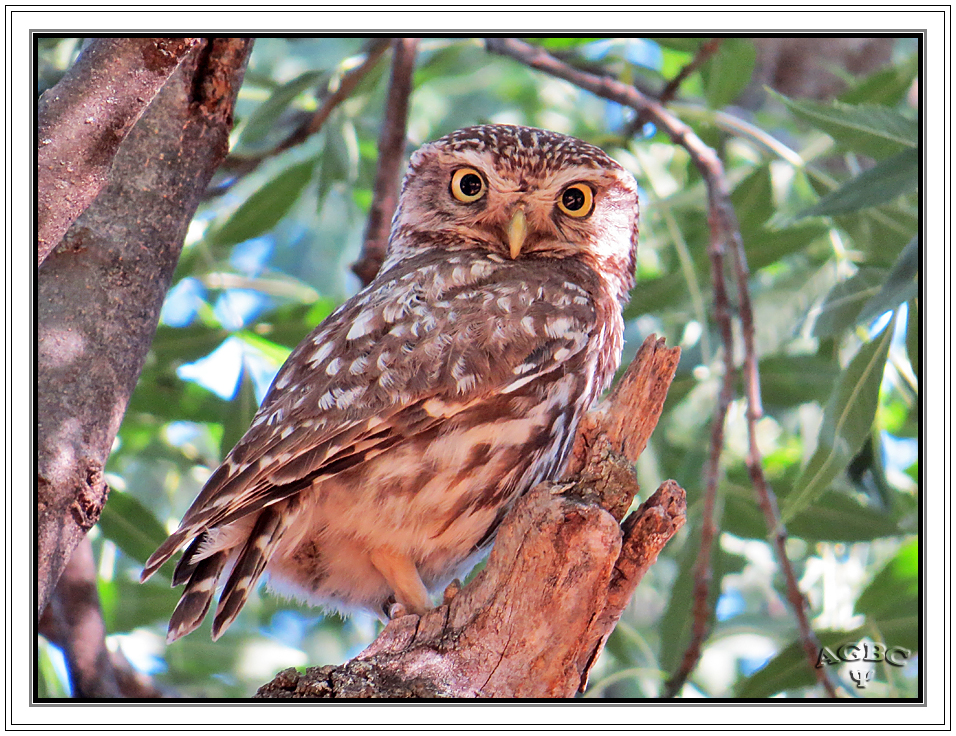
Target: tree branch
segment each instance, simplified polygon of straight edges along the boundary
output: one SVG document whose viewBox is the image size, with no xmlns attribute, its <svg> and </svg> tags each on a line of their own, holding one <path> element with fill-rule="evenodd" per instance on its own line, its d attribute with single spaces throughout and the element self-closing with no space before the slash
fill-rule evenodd
<svg viewBox="0 0 956 736">
<path fill-rule="evenodd" d="M 37 264 L 41 264 L 73 223 L 104 188 L 118 148 L 151 101 L 190 52 L 200 44 L 200 38 L 99 38 L 93 40 L 62 79 L 40 97 L 37 108 L 38 139 L 37 200 Z"/>
<path fill-rule="evenodd" d="M 102 471 L 156 329 L 160 309 L 181 249 L 186 231 L 207 183 L 227 151 L 233 106 L 251 46 L 251 39 L 210 38 L 178 68 L 118 149 L 106 189 L 75 223 L 38 270 L 38 400 L 37 613 L 42 613 L 74 548 L 100 516 L 108 491 Z M 98 73 L 122 81 L 125 65 L 113 70 L 107 58 Z M 68 164 L 86 153 L 85 147 L 61 149 Z"/>
<path fill-rule="evenodd" d="M 397 38 L 394 42 L 393 60 L 385 114 L 378 144 L 378 161 L 373 190 L 373 195 L 362 252 L 359 259 L 352 267 L 353 272 L 362 280 L 363 285 L 370 283 L 384 261 L 389 236 L 392 217 L 398 202 L 401 164 L 405 154 L 408 109 L 416 54 L 419 38 Z"/>
<path fill-rule="evenodd" d="M 62 650 L 66 658 L 73 698 L 159 698 L 165 695 L 149 677 L 135 671 L 120 651 L 110 652 L 105 643 L 106 628 L 103 620 L 97 588 L 96 566 L 91 543 L 85 536 L 74 551 L 66 568 L 60 578 L 51 601 L 39 623 L 38 631 L 50 642 Z"/>
<path fill-rule="evenodd" d="M 588 674 L 641 578 L 685 520 L 684 492 L 674 481 L 667 481 L 622 524 L 618 524 L 637 489 L 632 464 L 655 426 L 679 358 L 679 349 L 665 349 L 663 341 L 652 337 L 646 340 L 616 391 L 583 422 L 576 439 L 573 469 L 563 481 L 541 483 L 515 505 L 503 522 L 485 568 L 463 589 L 449 588 L 445 603 L 422 617 L 411 615 L 392 620 L 368 649 L 343 666 L 284 671 L 257 692 L 259 698 L 297 698 L 572 697 L 586 686 Z"/>
</svg>

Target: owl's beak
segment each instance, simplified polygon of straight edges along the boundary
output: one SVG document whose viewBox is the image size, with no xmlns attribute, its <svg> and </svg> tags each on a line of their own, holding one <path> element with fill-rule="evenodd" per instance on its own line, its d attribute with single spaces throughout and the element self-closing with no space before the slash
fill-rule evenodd
<svg viewBox="0 0 956 736">
<path fill-rule="evenodd" d="M 528 223 L 523 208 L 519 206 L 514 212 L 507 228 L 507 233 L 511 258 L 516 259 L 520 253 L 528 231 Z"/>
</svg>

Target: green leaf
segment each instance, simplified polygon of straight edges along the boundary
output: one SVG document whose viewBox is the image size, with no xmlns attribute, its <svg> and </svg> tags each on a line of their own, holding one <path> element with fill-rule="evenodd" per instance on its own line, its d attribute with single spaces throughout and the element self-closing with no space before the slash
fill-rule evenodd
<svg viewBox="0 0 956 736">
<path fill-rule="evenodd" d="M 877 409 L 879 392 L 893 331 L 892 322 L 861 348 L 845 370 L 825 410 L 816 450 L 783 502 L 782 519 L 786 523 L 816 502 L 836 476 L 845 469 L 869 436 Z"/>
<path fill-rule="evenodd" d="M 236 334 L 245 344 L 261 353 L 264 356 L 278 366 L 284 363 L 291 351 L 287 346 L 279 344 L 247 330 L 243 330 Z"/>
<path fill-rule="evenodd" d="M 919 299 L 913 299 L 908 306 L 908 315 L 906 341 L 908 357 L 911 365 L 913 369 L 914 375 L 919 376 L 920 354 L 920 334 L 919 303 Z"/>
<path fill-rule="evenodd" d="M 213 230 L 207 237 L 209 244 L 221 246 L 234 244 L 257 237 L 273 229 L 292 207 L 310 181 L 316 161 L 312 159 L 290 166 L 290 167 L 262 186 L 254 193 L 219 227 Z"/>
<path fill-rule="evenodd" d="M 251 423 L 259 405 L 256 400 L 254 382 L 245 366 L 245 357 L 239 380 L 239 388 L 235 397 L 228 405 L 228 409 L 224 418 L 224 431 L 221 443 L 221 456 L 224 457 L 240 440 Z"/>
<path fill-rule="evenodd" d="M 844 103 L 851 104 L 871 103 L 892 106 L 899 104 L 910 90 L 919 70 L 919 54 L 913 54 L 900 63 L 886 66 L 863 80 L 855 86 L 840 95 L 839 100 Z"/>
<path fill-rule="evenodd" d="M 814 686 L 817 682 L 816 675 L 808 660 L 801 641 L 793 641 L 779 652 L 761 669 L 739 682 L 735 693 L 738 698 L 767 698 L 784 691 Z M 815 632 L 822 647 L 836 647 L 848 641 L 853 641 L 859 638 L 859 634 L 856 630 L 852 632 L 840 631 L 831 631 Z"/>
<path fill-rule="evenodd" d="M 756 48 L 752 41 L 745 39 L 725 38 L 721 44 L 719 51 L 700 69 L 704 84 L 704 92 L 708 105 L 712 109 L 720 109 L 732 103 L 750 82 L 756 63 Z"/>
<path fill-rule="evenodd" d="M 889 202 L 900 196 L 918 190 L 919 152 L 914 149 L 907 149 L 882 161 L 851 180 L 846 182 L 838 189 L 823 197 L 813 206 L 799 214 L 798 217 L 834 215 L 857 211 L 864 208 L 875 207 Z"/>
<path fill-rule="evenodd" d="M 545 48 L 555 50 L 567 50 L 586 45 L 595 41 L 604 40 L 603 37 L 579 37 L 575 38 L 532 38 L 527 40 L 531 43 L 542 46 Z"/>
<path fill-rule="evenodd" d="M 789 537 L 800 538 L 810 542 L 852 543 L 873 540 L 878 538 L 899 535 L 900 529 L 895 518 L 874 506 L 863 503 L 843 492 L 827 491 L 812 507 L 798 514 L 786 524 Z M 757 504 L 749 487 L 734 485 L 725 493 L 724 518 L 723 530 L 742 538 L 766 540 L 768 535 L 765 519 Z"/>
<path fill-rule="evenodd" d="M 172 565 L 168 563 L 158 574 L 145 583 L 141 584 L 122 576 L 116 577 L 108 586 L 113 588 L 113 594 L 102 595 L 104 621 L 109 632 L 124 632 L 168 620 L 182 593 L 181 589 L 173 589 L 168 584 L 169 573 L 164 573 L 164 569 L 172 570 Z M 166 575 L 166 579 L 158 578 L 159 575 Z"/>
<path fill-rule="evenodd" d="M 856 603 L 855 610 L 867 616 L 868 624 L 875 626 L 889 646 L 902 646 L 915 651 L 919 646 L 919 540 L 915 538 L 900 548 L 896 554 L 874 578 L 861 594 Z"/>
<path fill-rule="evenodd" d="M 902 303 L 915 297 L 917 290 L 917 279 L 919 268 L 919 243 L 918 238 L 914 237 L 901 253 L 896 263 L 879 292 L 875 295 L 865 304 L 857 318 L 858 322 L 866 321 L 879 316 L 887 311 L 895 309 Z"/>
<path fill-rule="evenodd" d="M 705 37 L 651 37 L 651 40 L 663 47 L 691 54 L 696 53 L 702 44 L 712 39 Z"/>
<path fill-rule="evenodd" d="M 773 215 L 774 211 L 773 193 L 769 165 L 757 168 L 741 181 L 735 188 L 731 196 L 731 200 L 740 222 L 741 229 L 745 243 L 749 233 L 755 231 Z"/>
<path fill-rule="evenodd" d="M 229 331 L 219 326 L 213 327 L 197 322 L 183 327 L 173 327 L 162 324 L 158 326 L 151 348 L 158 363 L 164 365 L 193 362 L 211 353 L 230 335 Z"/>
<path fill-rule="evenodd" d="M 168 536 L 165 529 L 148 508 L 130 494 L 113 490 L 109 496 L 98 523 L 103 535 L 112 541 L 128 556 L 143 565 L 149 557 Z"/>
<path fill-rule="evenodd" d="M 892 516 L 873 506 L 863 503 L 845 493 L 831 491 L 825 493 L 813 505 L 787 522 L 787 528 L 790 535 L 810 541 L 821 541 L 850 543 L 873 540 L 878 538 L 898 535 L 900 531 L 898 523 Z"/>
<path fill-rule="evenodd" d="M 838 366 L 832 358 L 814 354 L 780 355 L 762 358 L 759 363 L 759 370 L 762 398 L 765 404 L 778 407 L 790 407 L 813 401 L 824 402 L 831 391 L 838 371 Z"/>
<path fill-rule="evenodd" d="M 38 698 L 70 698 L 70 693 L 65 682 L 61 679 L 50 655 L 50 649 L 51 645 L 44 640 L 38 638 L 37 655 L 37 668 L 36 672 L 38 692 Z"/>
<path fill-rule="evenodd" d="M 849 105 L 837 102 L 826 104 L 803 100 L 798 101 L 773 93 L 798 117 L 810 123 L 829 135 L 847 149 L 878 158 L 897 152 L 902 147 L 917 149 L 919 142 L 919 128 L 918 121 L 905 116 L 891 108 L 875 105 Z"/>
<path fill-rule="evenodd" d="M 827 236 L 829 228 L 820 222 L 808 221 L 780 229 L 759 228 L 747 234 L 744 240 L 749 268 L 754 272 L 774 263 L 787 256 L 806 249 L 817 240 Z"/>
<path fill-rule="evenodd" d="M 842 334 L 858 322 L 863 307 L 879 294 L 887 278 L 888 269 L 873 267 L 863 267 L 852 277 L 835 285 L 824 301 L 814 324 L 813 333 L 815 337 L 828 337 Z"/>
<path fill-rule="evenodd" d="M 672 588 L 666 611 L 661 619 L 660 636 L 661 640 L 660 667 L 664 671 L 675 672 L 679 666 L 682 655 L 689 641 L 692 623 L 694 574 L 693 570 L 697 557 L 698 544 L 700 537 L 699 529 L 694 529 L 693 536 L 687 540 L 680 554 L 680 568 Z M 715 544 L 712 557 L 712 578 L 709 591 L 711 600 L 716 600 L 721 588 L 721 582 L 724 575 L 741 571 L 745 562 L 743 558 L 722 549 L 719 544 Z M 712 626 L 714 619 L 714 606 L 710 605 L 709 610 L 708 626 Z"/>
<path fill-rule="evenodd" d="M 235 153 L 239 155 L 256 153 L 269 144 L 270 133 L 274 133 L 278 119 L 298 96 L 307 90 L 316 86 L 326 76 L 323 72 L 309 71 L 276 88 L 268 99 L 257 107 L 245 122 L 236 145 Z"/>
</svg>

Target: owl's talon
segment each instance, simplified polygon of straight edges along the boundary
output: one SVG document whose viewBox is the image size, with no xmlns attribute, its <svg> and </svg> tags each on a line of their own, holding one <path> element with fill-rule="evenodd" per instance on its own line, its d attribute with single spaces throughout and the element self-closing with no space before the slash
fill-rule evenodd
<svg viewBox="0 0 956 736">
<path fill-rule="evenodd" d="M 445 588 L 443 595 L 443 605 L 449 605 L 462 589 L 462 583 L 460 579 L 456 578 Z"/>
<path fill-rule="evenodd" d="M 394 602 L 389 607 L 387 613 L 389 620 L 400 618 L 409 614 L 404 604 L 398 602 Z"/>
</svg>

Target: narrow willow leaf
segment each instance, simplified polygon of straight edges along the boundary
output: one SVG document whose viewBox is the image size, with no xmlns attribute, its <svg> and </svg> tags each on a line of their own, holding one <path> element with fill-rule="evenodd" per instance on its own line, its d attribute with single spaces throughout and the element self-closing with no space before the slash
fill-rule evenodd
<svg viewBox="0 0 956 736">
<path fill-rule="evenodd" d="M 779 355 L 762 358 L 759 363 L 761 394 L 765 404 L 778 407 L 789 407 L 812 401 L 825 401 L 833 386 L 838 370 L 838 364 L 834 358 L 821 355 Z"/>
<path fill-rule="evenodd" d="M 756 230 L 768 220 L 774 212 L 773 193 L 769 166 L 761 166 L 753 171 L 736 186 L 731 196 L 731 201 L 738 216 L 745 244 L 750 233 Z"/>
<path fill-rule="evenodd" d="M 876 628 L 889 646 L 902 646 L 914 651 L 919 648 L 919 539 L 914 539 L 902 546 L 898 552 L 873 579 L 861 594 L 856 603 L 855 610 L 867 616 L 867 624 Z"/>
<path fill-rule="evenodd" d="M 825 196 L 813 206 L 799 214 L 800 217 L 844 214 L 866 208 L 879 206 L 918 189 L 919 153 L 916 149 L 908 149 L 880 162 L 856 177 L 846 182 L 838 189 Z"/>
<path fill-rule="evenodd" d="M 124 632 L 166 621 L 178 602 L 183 591 L 169 587 L 169 583 L 155 577 L 144 584 L 122 577 L 115 578 L 112 584 L 117 588 L 115 599 L 103 607 L 104 620 L 109 632 Z M 174 565 L 167 565 L 159 572 L 164 575 L 164 569 L 172 570 Z"/>
<path fill-rule="evenodd" d="M 884 67 L 866 78 L 840 95 L 839 101 L 848 104 L 877 104 L 885 106 L 895 106 L 903 100 L 909 91 L 919 71 L 919 54 L 912 54 L 902 62 Z"/>
<path fill-rule="evenodd" d="M 857 319 L 859 321 L 867 321 L 896 308 L 902 303 L 915 297 L 917 290 L 917 278 L 919 270 L 919 239 L 915 236 L 901 253 L 898 259 L 879 292 L 870 299 L 863 307 Z"/>
<path fill-rule="evenodd" d="M 688 540 L 681 552 L 680 569 L 673 585 L 665 614 L 662 618 L 660 631 L 661 647 L 659 666 L 664 671 L 675 672 L 680 664 L 681 658 L 690 638 L 692 624 L 694 575 L 693 571 L 697 556 L 697 543 L 700 538 L 699 529 L 695 529 L 693 538 Z M 712 559 L 712 578 L 709 592 L 712 600 L 716 600 L 720 592 L 723 575 L 739 572 L 744 568 L 745 560 L 741 557 L 722 549 L 719 544 L 715 544 Z M 715 607 L 710 605 L 708 627 L 713 625 Z"/>
<path fill-rule="evenodd" d="M 878 538 L 898 535 L 901 531 L 895 517 L 875 507 L 861 502 L 848 494 L 836 491 L 825 492 L 812 506 L 796 516 L 786 524 L 790 536 L 797 537 L 810 541 L 821 541 L 850 543 L 873 540 Z"/>
<path fill-rule="evenodd" d="M 850 278 L 835 285 L 824 301 L 816 318 L 813 329 L 813 335 L 817 337 L 828 337 L 842 334 L 858 322 L 863 307 L 879 294 L 888 277 L 889 270 L 875 267 L 864 267 Z"/>
<path fill-rule="evenodd" d="M 860 595 L 855 606 L 857 611 L 868 616 L 883 615 L 894 610 L 894 605 L 890 600 L 889 591 L 916 602 L 919 595 L 919 539 L 914 538 L 900 548 L 894 556 L 873 579 Z"/>
<path fill-rule="evenodd" d="M 105 537 L 115 543 L 124 553 L 143 565 L 155 549 L 166 539 L 167 533 L 162 525 L 149 510 L 133 496 L 125 492 L 112 491 L 100 517 L 98 524 Z"/>
<path fill-rule="evenodd" d="M 239 155 L 256 152 L 269 144 L 270 133 L 274 132 L 277 120 L 298 96 L 307 90 L 318 85 L 320 81 L 326 74 L 322 72 L 311 71 L 302 74 L 274 90 L 270 96 L 252 112 L 243 127 L 238 140 L 235 153 Z"/>
<path fill-rule="evenodd" d="M 292 207 L 310 181 L 316 160 L 311 159 L 289 167 L 270 181 L 265 183 L 254 193 L 219 227 L 206 236 L 209 243 L 220 246 L 235 244 L 261 235 L 271 230 L 285 215 Z"/>
<path fill-rule="evenodd" d="M 828 235 L 829 228 L 820 221 L 808 221 L 780 229 L 760 228 L 747 234 L 744 240 L 749 266 L 753 273 L 791 254 L 804 250 L 816 241 Z"/>
<path fill-rule="evenodd" d="M 291 352 L 290 348 L 251 332 L 246 329 L 237 333 L 237 337 L 252 348 L 257 350 L 273 362 L 279 365 L 285 362 Z"/>
<path fill-rule="evenodd" d="M 825 410 L 816 450 L 783 502 L 782 519 L 786 523 L 816 502 L 836 476 L 845 469 L 869 436 L 876 412 L 880 386 L 893 332 L 892 321 L 881 333 L 863 346 L 845 370 Z"/>
<path fill-rule="evenodd" d="M 238 391 L 232 401 L 228 403 L 228 408 L 224 421 L 224 431 L 221 446 L 221 456 L 225 456 L 240 440 L 249 426 L 258 408 L 255 392 L 255 385 L 243 358 L 243 365 L 238 383 Z"/>
<path fill-rule="evenodd" d="M 846 148 L 878 158 L 882 158 L 899 150 L 901 146 L 916 149 L 919 142 L 919 127 L 917 121 L 903 115 L 892 108 L 876 105 L 850 105 L 838 102 L 826 104 L 803 100 L 793 100 L 773 92 L 797 117 L 805 120 L 829 135 Z"/>
<path fill-rule="evenodd" d="M 793 641 L 782 649 L 762 668 L 748 677 L 739 681 L 735 695 L 740 698 L 767 698 L 784 691 L 814 686 L 818 681 L 813 667 L 808 660 L 801 641 Z M 858 641 L 862 634 L 861 629 L 852 631 L 829 631 L 817 632 L 817 637 L 822 647 L 835 648 L 845 643 Z"/>
<path fill-rule="evenodd" d="M 704 92 L 710 109 L 720 109 L 732 103 L 750 82 L 756 63 L 756 48 L 750 39 L 735 39 L 725 38 L 716 55 L 703 65 L 700 72 L 704 82 Z"/>
</svg>

